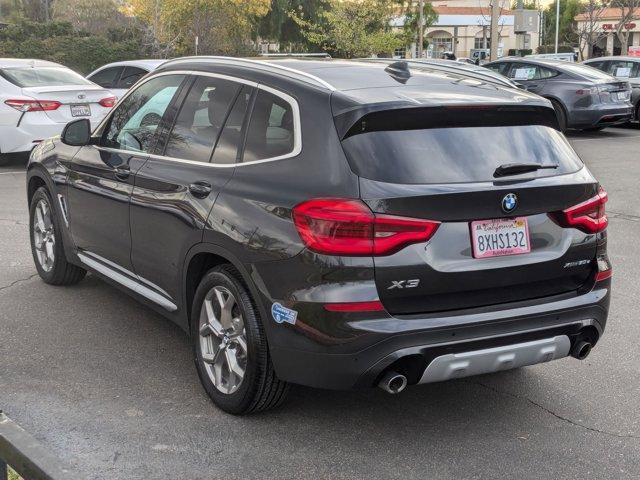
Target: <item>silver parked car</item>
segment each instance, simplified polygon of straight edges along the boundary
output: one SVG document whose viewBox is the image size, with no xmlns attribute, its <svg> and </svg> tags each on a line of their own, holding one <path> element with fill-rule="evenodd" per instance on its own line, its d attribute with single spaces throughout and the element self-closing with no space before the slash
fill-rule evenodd
<svg viewBox="0 0 640 480">
<path fill-rule="evenodd" d="M 87 79 L 105 88 L 109 89 L 117 98 L 121 98 L 128 90 L 132 86 L 140 79 L 147 74 L 162 65 L 167 60 L 149 59 L 143 60 L 135 60 L 116 62 L 105 65 L 99 68 L 88 75 Z"/>
<path fill-rule="evenodd" d="M 609 56 L 589 59 L 582 63 L 614 76 L 622 81 L 629 81 L 632 88 L 632 102 L 634 106 L 634 120 L 640 120 L 640 58 L 636 57 L 622 56 Z"/>
<path fill-rule="evenodd" d="M 550 100 L 556 112 L 561 129 L 598 130 L 612 125 L 629 122 L 634 111 L 631 102 L 631 88 L 628 81 L 621 81 L 610 75 L 589 66 L 557 60 L 524 58 L 508 58 L 489 63 L 483 66 L 498 72 L 523 86 L 528 90 Z"/>
</svg>

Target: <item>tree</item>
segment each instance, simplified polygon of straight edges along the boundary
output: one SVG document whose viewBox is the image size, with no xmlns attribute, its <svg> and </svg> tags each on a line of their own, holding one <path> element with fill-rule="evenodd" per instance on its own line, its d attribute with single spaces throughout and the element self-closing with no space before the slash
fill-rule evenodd
<svg viewBox="0 0 640 480">
<path fill-rule="evenodd" d="M 319 22 L 314 23 L 304 18 L 297 12 L 290 12 L 291 18 L 299 25 L 302 32 L 309 42 L 338 56 L 349 58 L 377 55 L 391 55 L 395 49 L 405 46 L 404 40 L 401 35 L 392 31 L 390 24 L 391 20 L 396 13 L 392 2 L 381 0 L 353 0 L 349 1 L 335 0 L 329 0 L 328 7 L 319 12 Z"/>
<path fill-rule="evenodd" d="M 589 58 L 593 53 L 593 48 L 601 38 L 605 37 L 606 35 L 601 26 L 600 21 L 606 8 L 606 4 L 598 0 L 586 0 L 582 7 L 582 11 L 579 16 L 579 21 L 574 24 L 575 33 L 578 38 L 578 43 L 581 59 L 585 59 L 585 48 Z"/>
<path fill-rule="evenodd" d="M 118 27 L 127 22 L 126 19 L 120 12 L 118 6 L 113 0 L 56 0 L 53 7 L 52 18 L 55 20 L 70 22 L 76 30 L 81 30 L 96 34 L 105 34 L 109 29 Z"/>
<path fill-rule="evenodd" d="M 627 55 L 628 51 L 629 37 L 630 33 L 627 25 L 635 20 L 640 19 L 640 0 L 612 0 L 610 6 L 620 10 L 620 18 L 615 28 L 615 31 L 621 45 L 621 55 Z"/>
<path fill-rule="evenodd" d="M 559 39 L 559 43 L 577 44 L 578 42 L 575 25 L 575 17 L 581 12 L 581 0 L 560 0 L 560 4 Z M 553 45 L 555 41 L 556 9 L 556 0 L 548 5 L 544 13 L 544 19 L 545 25 L 544 30 L 545 34 L 544 43 L 547 45 Z"/>
<path fill-rule="evenodd" d="M 141 19 L 148 25 L 159 43 L 171 45 L 177 54 L 195 54 L 195 38 L 199 39 L 199 54 L 243 55 L 254 52 L 250 42 L 253 26 L 257 23 L 257 19 L 267 14 L 270 7 L 270 0 L 131 0 L 130 12 Z"/>
<path fill-rule="evenodd" d="M 403 30 L 404 41 L 405 45 L 410 44 L 414 42 L 418 43 L 418 37 L 420 13 L 418 2 L 412 1 L 407 1 L 399 0 L 398 3 L 404 17 Z M 423 11 L 423 29 L 427 29 L 437 22 L 439 16 L 430 2 L 424 2 Z M 426 35 L 423 41 L 423 49 L 427 49 L 428 43 Z"/>
<path fill-rule="evenodd" d="M 260 19 L 258 24 L 257 35 L 262 38 L 272 41 L 280 42 L 281 48 L 290 52 L 295 50 L 306 51 L 315 48 L 308 41 L 301 31 L 299 24 L 295 22 L 289 13 L 293 11 L 300 17 L 305 19 L 314 25 L 319 22 L 319 12 L 325 10 L 328 6 L 328 0 L 272 0 L 269 13 Z"/>
</svg>

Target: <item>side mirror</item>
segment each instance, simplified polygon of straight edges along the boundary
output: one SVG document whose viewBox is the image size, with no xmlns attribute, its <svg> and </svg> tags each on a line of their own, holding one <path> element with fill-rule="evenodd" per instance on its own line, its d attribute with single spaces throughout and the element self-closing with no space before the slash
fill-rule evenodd
<svg viewBox="0 0 640 480">
<path fill-rule="evenodd" d="M 91 127 L 89 119 L 78 119 L 67 124 L 64 129 L 61 135 L 61 139 L 64 144 L 71 146 L 85 146 L 90 144 L 91 138 Z"/>
</svg>

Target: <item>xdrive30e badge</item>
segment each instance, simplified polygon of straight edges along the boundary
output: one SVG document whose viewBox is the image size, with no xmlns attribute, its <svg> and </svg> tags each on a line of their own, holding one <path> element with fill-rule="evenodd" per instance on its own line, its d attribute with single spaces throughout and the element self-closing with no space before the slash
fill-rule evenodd
<svg viewBox="0 0 640 480">
<path fill-rule="evenodd" d="M 505 213 L 509 213 L 515 210 L 517 206 L 518 202 L 517 197 L 514 193 L 509 193 L 503 197 L 501 204 L 502 208 Z"/>
</svg>

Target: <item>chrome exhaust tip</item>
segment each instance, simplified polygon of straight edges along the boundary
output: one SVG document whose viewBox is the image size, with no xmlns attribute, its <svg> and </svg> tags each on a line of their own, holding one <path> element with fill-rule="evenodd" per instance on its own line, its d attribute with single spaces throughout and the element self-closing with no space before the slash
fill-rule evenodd
<svg viewBox="0 0 640 480">
<path fill-rule="evenodd" d="M 575 343 L 570 352 L 571 356 L 579 360 L 585 360 L 590 353 L 593 346 L 591 342 L 580 340 Z"/>
<path fill-rule="evenodd" d="M 406 388 L 407 384 L 407 378 L 403 375 L 393 371 L 388 371 L 382 378 L 379 382 L 378 386 L 385 391 L 390 394 L 397 394 L 401 392 Z"/>
</svg>

